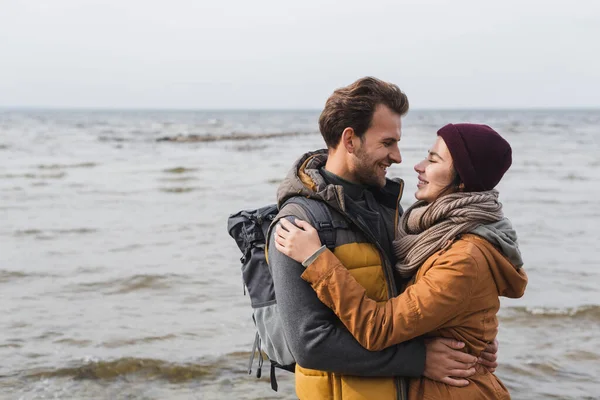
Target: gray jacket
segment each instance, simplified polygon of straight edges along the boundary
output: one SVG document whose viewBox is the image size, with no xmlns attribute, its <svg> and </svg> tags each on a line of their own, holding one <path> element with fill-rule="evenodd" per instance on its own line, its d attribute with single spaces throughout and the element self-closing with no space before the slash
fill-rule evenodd
<svg viewBox="0 0 600 400">
<path fill-rule="evenodd" d="M 277 251 L 272 234 L 268 246 L 269 264 L 272 270 L 273 280 L 284 332 L 291 352 L 298 364 L 305 368 L 338 373 L 346 375 L 373 376 L 394 376 L 417 377 L 422 375 L 424 369 L 425 347 L 422 339 L 417 339 L 394 346 L 378 352 L 372 352 L 363 348 L 346 329 L 332 311 L 321 303 L 308 283 L 301 279 L 301 274 L 305 271 L 304 266 Z M 290 197 L 300 195 L 323 201 L 329 205 L 335 218 L 354 218 L 347 213 L 342 186 L 327 185 L 319 173 L 319 168 L 325 164 L 327 157 L 326 150 L 306 154 L 298 160 L 278 190 L 278 201 L 280 205 Z M 368 229 L 360 229 L 361 221 L 354 221 L 350 228 L 336 232 L 336 245 L 351 242 L 373 242 L 374 238 L 368 234 Z M 391 192 L 388 197 L 389 213 L 380 217 L 393 219 L 398 206 L 400 185 L 396 182 L 390 181 L 384 190 Z M 306 220 L 310 220 L 301 207 L 295 204 L 285 205 L 280 214 L 286 215 L 291 221 L 295 217 Z M 386 260 L 389 298 L 398 294 L 389 260 Z M 298 177 L 301 168 L 304 182 Z M 312 184 L 306 182 L 306 177 L 310 177 Z M 381 257 L 386 258 L 382 250 Z"/>
</svg>

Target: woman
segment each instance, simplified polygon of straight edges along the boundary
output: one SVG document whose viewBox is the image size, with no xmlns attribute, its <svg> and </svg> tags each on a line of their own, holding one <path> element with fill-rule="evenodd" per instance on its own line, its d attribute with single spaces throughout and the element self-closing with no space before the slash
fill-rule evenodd
<svg viewBox="0 0 600 400">
<path fill-rule="evenodd" d="M 276 245 L 278 250 L 308 267 L 302 278 L 310 283 L 321 301 L 332 309 L 357 340 L 368 350 L 378 350 L 422 335 L 453 338 L 466 343 L 465 351 L 479 357 L 486 344 L 494 339 L 498 326 L 499 296 L 517 298 L 523 295 L 527 282 L 514 232 L 508 220 L 504 218 L 497 191 L 493 190 L 510 166 L 512 155 L 510 145 L 496 132 L 488 126 L 473 124 L 449 124 L 438 131 L 438 137 L 427 158 L 414 166 L 419 178 L 415 196 L 418 201 L 405 212 L 398 225 L 394 248 L 397 274 L 411 281 L 401 295 L 380 304 L 371 299 L 332 252 L 321 245 L 317 232 L 307 222 L 296 220 L 296 226 L 284 219 L 276 230 Z M 423 377 L 412 379 L 409 390 L 409 399 L 510 399 L 508 391 L 492 372 L 479 366 L 466 388 L 455 387 Z"/>
</svg>

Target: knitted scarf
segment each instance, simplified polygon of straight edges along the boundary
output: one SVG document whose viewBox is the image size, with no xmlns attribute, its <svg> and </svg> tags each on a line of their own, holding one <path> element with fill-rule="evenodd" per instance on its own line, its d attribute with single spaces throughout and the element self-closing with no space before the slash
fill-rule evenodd
<svg viewBox="0 0 600 400">
<path fill-rule="evenodd" d="M 396 269 L 403 278 L 411 277 L 424 262 L 428 258 L 436 252 L 449 246 L 459 234 L 469 232 L 478 226 L 498 221 L 503 218 L 502 205 L 498 201 L 498 192 L 494 190 L 480 192 L 458 192 L 442 196 L 429 205 L 423 201 L 418 201 L 406 210 L 402 217 L 398 226 L 397 236 L 393 243 L 393 250 L 397 258 Z"/>
</svg>

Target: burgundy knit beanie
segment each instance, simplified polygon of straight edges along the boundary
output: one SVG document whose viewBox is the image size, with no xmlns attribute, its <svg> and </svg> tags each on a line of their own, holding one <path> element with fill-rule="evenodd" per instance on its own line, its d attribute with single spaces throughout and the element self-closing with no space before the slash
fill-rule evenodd
<svg viewBox="0 0 600 400">
<path fill-rule="evenodd" d="M 495 131 L 487 125 L 462 123 L 458 124 L 449 124 L 441 128 L 437 133 L 445 142 L 452 157 L 455 168 L 465 186 L 464 190 L 468 192 L 474 192 L 491 190 L 496 186 L 512 163 L 512 151 L 508 142 Z"/>
</svg>

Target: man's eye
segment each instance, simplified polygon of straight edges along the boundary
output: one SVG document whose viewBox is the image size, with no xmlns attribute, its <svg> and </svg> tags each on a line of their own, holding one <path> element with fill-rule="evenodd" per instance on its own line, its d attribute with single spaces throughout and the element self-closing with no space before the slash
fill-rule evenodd
<svg viewBox="0 0 600 400">
<path fill-rule="evenodd" d="M 432 163 L 436 163 L 437 162 L 432 159 L 427 159 L 428 162 Z"/>
</svg>

